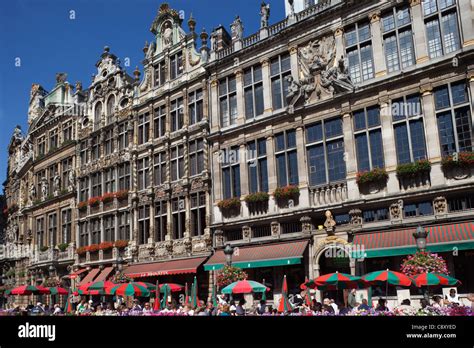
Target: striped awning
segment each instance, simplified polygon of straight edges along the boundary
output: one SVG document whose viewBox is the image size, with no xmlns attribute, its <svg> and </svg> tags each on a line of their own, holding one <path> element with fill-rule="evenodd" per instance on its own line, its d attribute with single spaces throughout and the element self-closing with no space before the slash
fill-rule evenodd
<svg viewBox="0 0 474 348">
<path fill-rule="evenodd" d="M 359 258 L 363 256 L 369 258 L 412 254 L 417 251 L 416 242 L 413 235 L 417 228 L 408 228 L 399 230 L 387 231 L 381 231 L 356 234 L 353 240 L 353 251 Z M 462 250 L 474 249 L 474 222 L 461 222 L 463 223 L 437 225 L 424 227 L 430 232 L 427 238 L 427 250 L 434 252 L 445 252 L 452 251 L 456 248 Z"/>
<path fill-rule="evenodd" d="M 123 271 L 126 275 L 132 278 L 137 278 L 155 276 L 159 276 L 176 274 L 197 273 L 197 268 L 205 261 L 207 257 L 200 257 L 196 258 L 192 258 L 169 261 L 137 264 L 128 267 Z"/>
<path fill-rule="evenodd" d="M 232 258 L 232 265 L 241 268 L 254 268 L 265 267 L 282 266 L 300 264 L 305 250 L 308 244 L 308 240 L 293 242 L 285 243 L 276 243 L 264 245 L 243 247 L 235 248 L 233 257 Z M 204 270 L 209 271 L 214 270 L 218 270 L 224 267 L 226 261 L 223 250 L 219 250 L 212 256 L 204 266 Z"/>
<path fill-rule="evenodd" d="M 70 274 L 64 276 L 63 278 L 74 279 L 78 278 L 76 277 L 83 273 L 87 271 L 87 270 L 88 269 L 84 268 L 82 269 L 81 269 L 77 271 Z"/>
<path fill-rule="evenodd" d="M 85 284 L 94 280 L 94 279 L 100 271 L 99 267 L 94 269 L 92 269 L 81 281 L 77 286 L 80 286 Z"/>
<path fill-rule="evenodd" d="M 105 267 L 101 272 L 95 279 L 94 281 L 97 282 L 101 281 L 105 281 L 106 279 L 112 271 L 113 269 L 113 267 Z"/>
</svg>

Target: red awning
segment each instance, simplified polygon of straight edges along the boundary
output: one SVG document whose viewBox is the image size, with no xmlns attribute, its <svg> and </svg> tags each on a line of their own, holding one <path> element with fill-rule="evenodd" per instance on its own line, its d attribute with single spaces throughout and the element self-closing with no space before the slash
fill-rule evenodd
<svg viewBox="0 0 474 348">
<path fill-rule="evenodd" d="M 93 281 L 96 276 L 100 271 L 99 267 L 94 269 L 92 269 L 81 281 L 77 286 L 80 286 L 92 281 Z"/>
<path fill-rule="evenodd" d="M 301 240 L 299 241 L 283 243 L 273 243 L 264 245 L 240 247 L 234 249 L 234 253 L 232 259 L 232 265 L 241 268 L 254 268 L 292 265 L 301 263 L 301 260 L 308 244 L 308 240 Z M 226 259 L 223 250 L 217 250 L 204 266 L 205 271 L 218 270 L 222 268 L 226 262 Z"/>
<path fill-rule="evenodd" d="M 107 280 L 106 279 L 112 271 L 113 269 L 113 267 L 105 267 L 99 275 L 93 280 L 96 282 L 103 281 Z"/>
<path fill-rule="evenodd" d="M 193 258 L 169 261 L 161 262 L 137 264 L 128 267 L 123 271 L 128 277 L 136 278 L 154 276 L 170 275 L 175 274 L 196 273 L 199 266 L 205 261 L 207 257 L 201 257 L 199 258 Z"/>
<path fill-rule="evenodd" d="M 84 268 L 72 273 L 65 276 L 63 277 L 65 278 L 74 279 L 81 274 L 87 271 L 88 270 Z"/>
</svg>

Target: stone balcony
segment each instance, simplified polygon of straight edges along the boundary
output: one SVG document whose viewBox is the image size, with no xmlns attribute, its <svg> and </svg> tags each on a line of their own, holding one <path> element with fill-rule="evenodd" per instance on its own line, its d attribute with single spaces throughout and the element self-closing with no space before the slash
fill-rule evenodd
<svg viewBox="0 0 474 348">
<path fill-rule="evenodd" d="M 57 262 L 66 262 L 74 260 L 74 245 L 70 244 L 63 252 L 55 248 L 49 248 L 45 251 L 35 250 L 32 257 L 30 261 L 31 264 L 39 264 Z"/>
<path fill-rule="evenodd" d="M 348 194 L 347 185 L 344 181 L 339 183 L 336 183 L 322 186 L 312 187 L 310 190 L 313 205 L 317 207 L 323 206 L 327 206 L 342 203 L 348 200 Z"/>
</svg>

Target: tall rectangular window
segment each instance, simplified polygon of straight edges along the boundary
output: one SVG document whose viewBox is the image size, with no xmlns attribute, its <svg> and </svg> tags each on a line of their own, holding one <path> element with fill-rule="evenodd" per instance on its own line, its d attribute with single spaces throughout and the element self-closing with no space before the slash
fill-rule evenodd
<svg viewBox="0 0 474 348">
<path fill-rule="evenodd" d="M 71 241 L 72 229 L 72 213 L 71 209 L 66 209 L 61 211 L 61 218 L 62 230 L 61 228 L 62 234 L 62 243 L 70 243 Z"/>
<path fill-rule="evenodd" d="M 199 89 L 188 94 L 188 112 L 189 122 L 191 125 L 197 123 L 201 121 L 203 117 L 203 93 L 202 89 Z"/>
<path fill-rule="evenodd" d="M 110 130 L 105 131 L 105 135 L 104 144 L 105 155 L 109 155 L 113 153 L 115 148 L 114 140 L 113 129 L 108 129 Z"/>
<path fill-rule="evenodd" d="M 154 185 L 160 185 L 166 182 L 166 162 L 167 164 L 166 152 L 162 152 L 154 154 Z"/>
<path fill-rule="evenodd" d="M 206 194 L 203 192 L 198 192 L 200 193 L 191 194 L 190 199 L 191 205 L 190 210 L 191 208 L 191 232 L 190 230 L 192 236 L 200 236 L 204 234 L 204 230 L 206 226 L 206 211 L 205 207 L 206 203 Z"/>
<path fill-rule="evenodd" d="M 46 151 L 46 144 L 45 137 L 43 136 L 41 137 L 39 137 L 37 141 L 37 150 L 38 156 L 42 156 L 45 155 Z"/>
<path fill-rule="evenodd" d="M 176 181 L 184 177 L 184 146 L 182 145 L 176 145 L 178 146 L 173 146 L 170 151 L 171 163 L 171 179 L 172 181 Z"/>
<path fill-rule="evenodd" d="M 104 241 L 114 241 L 115 239 L 115 219 L 114 215 L 108 215 L 103 218 L 104 230 Z"/>
<path fill-rule="evenodd" d="M 310 185 L 321 185 L 346 179 L 346 168 L 344 156 L 344 144 L 342 122 L 342 118 L 338 117 L 321 121 L 306 127 L 307 156 L 308 162 L 308 168 Z"/>
<path fill-rule="evenodd" d="M 118 170 L 118 189 L 121 190 L 129 190 L 130 188 L 130 162 L 124 162 L 126 163 L 122 163 L 117 166 Z"/>
<path fill-rule="evenodd" d="M 426 159 L 426 149 L 424 129 L 422 109 L 419 95 L 411 95 L 392 101 L 392 113 L 397 155 L 398 164 L 410 163 L 419 160 Z"/>
<path fill-rule="evenodd" d="M 101 243 L 101 226 L 100 219 L 97 218 L 90 221 L 89 225 L 90 227 L 90 232 L 91 236 L 90 241 L 91 239 L 91 244 L 97 244 Z"/>
<path fill-rule="evenodd" d="M 275 135 L 275 151 L 278 185 L 280 187 L 291 185 L 298 185 L 299 181 L 298 176 L 298 162 L 296 146 L 296 130 L 288 130 Z"/>
<path fill-rule="evenodd" d="M 54 213 L 48 215 L 48 227 L 49 245 L 50 247 L 54 247 L 57 243 L 57 217 L 56 213 Z"/>
<path fill-rule="evenodd" d="M 362 23 L 357 23 L 350 28 L 346 29 L 345 36 L 346 50 L 348 58 L 349 71 L 352 82 L 359 83 L 374 78 L 374 67 L 371 35 L 370 24 L 365 22 L 364 22 Z"/>
<path fill-rule="evenodd" d="M 143 190 L 149 187 L 150 182 L 149 181 L 149 173 L 148 175 L 149 167 L 149 158 L 147 157 L 143 157 L 145 158 L 138 159 L 137 164 L 138 190 Z"/>
<path fill-rule="evenodd" d="M 166 107 L 165 105 L 161 105 L 155 109 L 154 124 L 154 139 L 164 136 L 166 131 Z"/>
<path fill-rule="evenodd" d="M 148 242 L 148 238 L 150 238 L 150 208 L 147 204 L 138 208 L 138 220 L 139 244 L 147 244 Z"/>
<path fill-rule="evenodd" d="M 264 192 L 268 192 L 268 172 L 267 163 L 266 140 L 265 138 L 261 138 L 247 143 L 247 148 L 248 152 L 247 159 L 247 163 L 249 179 L 249 193 Z"/>
<path fill-rule="evenodd" d="M 121 212 L 117 214 L 118 220 L 118 239 L 121 240 L 129 240 L 130 238 L 130 212 L 126 211 L 125 212 Z"/>
<path fill-rule="evenodd" d="M 88 148 L 89 150 L 88 141 L 86 140 L 80 142 L 80 157 L 81 165 L 83 166 L 89 162 L 89 155 Z"/>
<path fill-rule="evenodd" d="M 164 84 L 166 80 L 166 76 L 165 61 L 161 61 L 156 65 L 154 67 L 154 77 L 155 85 L 156 87 L 160 86 Z"/>
<path fill-rule="evenodd" d="M 171 120 L 172 132 L 174 132 L 179 130 L 183 127 L 184 123 L 183 104 L 183 98 L 179 98 L 172 101 L 171 102 Z"/>
<path fill-rule="evenodd" d="M 244 82 L 243 80 L 244 87 L 245 111 L 246 118 L 249 119 L 253 118 L 262 114 L 264 110 L 263 93 L 262 70 L 261 65 L 257 65 L 244 70 Z"/>
<path fill-rule="evenodd" d="M 73 131 L 74 133 L 74 128 L 72 122 L 73 121 L 68 121 L 63 124 L 63 131 L 62 129 L 63 137 L 63 142 L 69 141 L 73 140 L 74 136 Z"/>
<path fill-rule="evenodd" d="M 164 241 L 167 233 L 167 202 L 165 201 L 158 201 L 156 202 L 155 203 L 155 218 L 154 222 L 155 234 L 155 240 L 158 242 Z"/>
<path fill-rule="evenodd" d="M 467 85 L 464 81 L 460 81 L 436 88 L 434 91 L 435 106 L 437 118 L 441 150 L 442 156 L 446 156 L 461 152 L 468 152 L 472 151 L 472 124 L 470 107 L 468 95 L 469 95 Z"/>
<path fill-rule="evenodd" d="M 149 140 L 150 126 L 150 115 L 147 111 L 147 113 L 138 116 L 138 144 L 143 144 L 148 142 Z"/>
<path fill-rule="evenodd" d="M 240 172 L 239 147 L 232 147 L 221 152 L 221 168 L 222 172 L 223 194 L 223 199 L 228 199 L 234 197 L 240 197 L 241 193 L 240 180 Z"/>
<path fill-rule="evenodd" d="M 291 75 L 291 62 L 289 53 L 284 55 L 281 55 L 272 59 L 270 63 L 271 86 L 272 96 L 272 105 L 274 111 L 287 106 L 286 97 L 288 93 L 288 86 L 287 77 Z"/>
<path fill-rule="evenodd" d="M 118 125 L 118 149 L 121 150 L 122 150 L 128 147 L 129 143 L 128 126 L 129 125 L 125 122 L 124 122 Z"/>
<path fill-rule="evenodd" d="M 71 157 L 61 161 L 61 172 L 62 170 L 61 177 L 61 182 L 62 190 L 64 190 L 68 189 L 69 183 L 69 175 L 71 171 L 72 169 L 73 171 L 72 164 L 72 157 Z"/>
<path fill-rule="evenodd" d="M 184 198 L 176 198 L 172 200 L 172 202 L 173 234 L 173 239 L 181 239 L 184 237 L 186 221 L 185 201 Z"/>
<path fill-rule="evenodd" d="M 183 71 L 183 61 L 182 52 L 178 52 L 170 57 L 170 79 L 172 80 L 182 75 Z"/>
<path fill-rule="evenodd" d="M 42 217 L 36 219 L 36 243 L 40 248 L 44 246 L 45 246 L 45 241 L 44 218 Z"/>
<path fill-rule="evenodd" d="M 226 127 L 235 124 L 237 119 L 237 108 L 236 85 L 236 81 L 235 77 L 228 77 L 219 81 L 219 109 L 220 115 L 221 127 Z"/>
<path fill-rule="evenodd" d="M 199 138 L 189 142 L 189 158 L 190 176 L 197 175 L 203 172 L 204 168 L 204 142 L 203 138 Z"/>
<path fill-rule="evenodd" d="M 92 174 L 91 175 L 92 197 L 97 197 L 102 195 L 102 174 L 101 172 L 97 172 Z"/>
<path fill-rule="evenodd" d="M 49 151 L 51 151 L 57 149 L 59 144 L 58 129 L 56 128 L 49 132 Z"/>
<path fill-rule="evenodd" d="M 105 192 L 110 193 L 115 192 L 116 190 L 115 170 L 116 169 L 112 167 L 105 170 L 104 169 L 105 183 Z"/>
<path fill-rule="evenodd" d="M 388 72 L 397 71 L 415 64 L 415 59 L 410 11 L 408 7 L 404 7 L 400 8 L 394 8 L 382 16 L 382 25 L 384 48 L 386 61 Z"/>
<path fill-rule="evenodd" d="M 97 134 L 96 136 L 92 137 L 91 142 L 91 160 L 95 160 L 99 159 L 100 155 L 100 149 L 101 145 L 100 142 L 100 138 Z"/>
<path fill-rule="evenodd" d="M 89 244 L 89 236 L 88 223 L 86 220 L 85 222 L 81 222 L 78 224 L 79 230 L 79 246 L 88 246 Z"/>
<path fill-rule="evenodd" d="M 80 202 L 84 202 L 88 200 L 89 198 L 89 179 L 88 177 L 84 177 L 79 179 L 79 198 Z"/>
<path fill-rule="evenodd" d="M 384 160 L 382 138 L 380 118 L 380 110 L 378 106 L 376 106 L 354 112 L 353 116 L 355 144 L 357 157 L 358 170 L 362 172 L 377 168 L 384 168 Z"/>
<path fill-rule="evenodd" d="M 460 37 L 457 14 L 456 1 L 452 0 L 423 0 L 422 4 L 425 24 L 429 57 L 434 58 L 459 50 L 461 48 Z"/>
</svg>

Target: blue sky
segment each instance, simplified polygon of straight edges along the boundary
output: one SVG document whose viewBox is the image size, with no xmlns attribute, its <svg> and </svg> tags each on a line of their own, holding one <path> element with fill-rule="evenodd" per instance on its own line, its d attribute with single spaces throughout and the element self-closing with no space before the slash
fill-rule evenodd
<svg viewBox="0 0 474 348">
<path fill-rule="evenodd" d="M 145 42 L 154 40 L 149 28 L 162 1 L 155 0 L 10 0 L 0 2 L 0 175 L 1 184 L 6 179 L 7 161 L 7 147 L 13 130 L 16 124 L 20 124 L 25 133 L 27 129 L 27 113 L 31 83 L 40 83 L 48 92 L 54 85 L 56 72 L 67 72 L 70 84 L 81 80 L 85 89 L 91 82 L 91 75 L 96 72 L 95 65 L 105 45 L 124 62 L 124 58 L 129 57 L 131 64 L 127 69 L 130 75 L 137 64 L 142 71 L 143 47 Z M 196 31 L 200 32 L 204 26 L 209 34 L 212 28 L 222 24 L 230 31 L 229 26 L 237 14 L 241 16 L 244 26 L 244 36 L 250 35 L 259 29 L 260 0 L 171 0 L 167 1 L 173 9 L 184 11 L 185 19 L 182 26 L 188 31 L 187 20 L 191 13 L 197 22 Z M 270 24 L 277 22 L 284 18 L 284 0 L 266 0 L 271 6 Z"/>
</svg>

